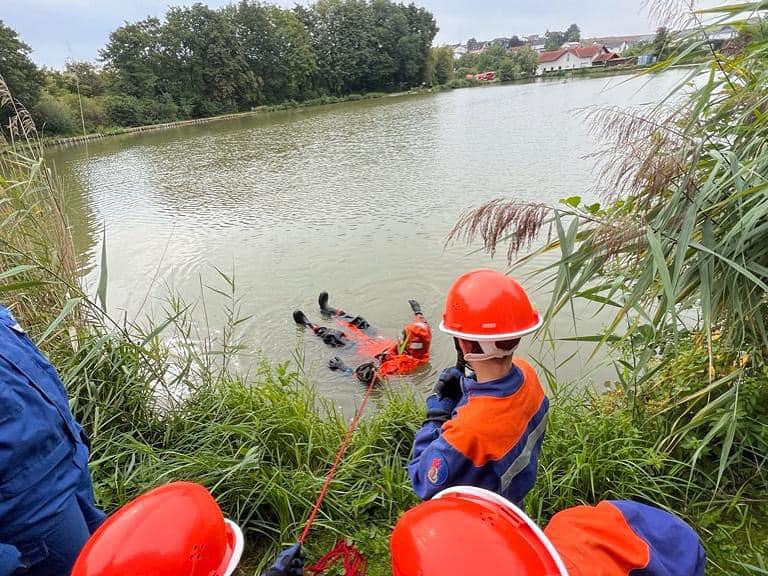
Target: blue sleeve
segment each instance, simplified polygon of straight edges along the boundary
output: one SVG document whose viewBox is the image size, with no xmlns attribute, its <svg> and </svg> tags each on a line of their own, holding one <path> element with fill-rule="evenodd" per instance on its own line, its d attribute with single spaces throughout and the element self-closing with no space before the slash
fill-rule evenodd
<svg viewBox="0 0 768 576">
<path fill-rule="evenodd" d="M 446 488 L 458 485 L 471 485 L 496 491 L 498 484 L 498 478 L 493 469 L 485 466 L 478 468 L 466 457 L 452 446 L 442 436 L 442 422 L 428 420 L 417 433 L 415 438 L 412 459 L 408 466 L 408 472 L 414 492 L 425 501 Z M 434 413 L 436 402 L 432 396 L 428 401 L 428 414 Z"/>
<path fill-rule="evenodd" d="M 19 550 L 13 545 L 0 543 L 0 576 L 10 576 L 15 573 L 18 568 L 21 567 L 20 556 Z"/>
<path fill-rule="evenodd" d="M 610 503 L 617 507 L 634 532 L 647 543 L 649 550 L 649 563 L 642 573 L 645 576 L 704 576 L 706 556 L 697 533 L 681 519 L 668 512 L 649 506 L 630 501 L 613 501 Z"/>
<path fill-rule="evenodd" d="M 434 451 L 437 444 L 441 439 L 441 432 L 442 424 L 452 416 L 457 402 L 453 400 L 434 395 L 427 398 L 427 419 L 420 430 L 415 435 L 411 461 L 408 466 L 408 473 L 415 493 L 422 499 L 428 499 L 441 490 L 447 479 L 446 475 L 448 469 L 447 462 L 441 459 L 440 453 L 435 455 Z M 425 466 L 426 461 L 430 464 Z"/>
<path fill-rule="evenodd" d="M 408 466 L 408 472 L 414 492 L 423 500 L 429 499 L 443 489 L 448 487 L 448 479 L 451 468 L 456 468 L 449 463 L 448 452 L 445 448 L 447 443 L 441 438 L 441 424 L 427 421 L 416 435 L 412 459 Z"/>
</svg>

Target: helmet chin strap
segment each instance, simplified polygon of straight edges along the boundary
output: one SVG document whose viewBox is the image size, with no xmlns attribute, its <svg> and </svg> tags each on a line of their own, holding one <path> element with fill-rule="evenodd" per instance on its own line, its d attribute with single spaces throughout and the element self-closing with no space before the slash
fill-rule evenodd
<svg viewBox="0 0 768 576">
<path fill-rule="evenodd" d="M 479 341 L 478 344 L 483 351 L 483 353 L 464 353 L 464 359 L 469 362 L 485 361 L 485 360 L 505 358 L 511 356 L 515 353 L 517 346 L 510 349 L 502 349 L 497 347 L 495 342 L 487 341 Z"/>
</svg>

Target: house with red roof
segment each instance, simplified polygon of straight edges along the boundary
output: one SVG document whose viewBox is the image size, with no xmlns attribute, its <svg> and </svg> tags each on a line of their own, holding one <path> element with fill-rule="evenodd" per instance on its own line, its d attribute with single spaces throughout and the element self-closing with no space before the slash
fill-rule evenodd
<svg viewBox="0 0 768 576">
<path fill-rule="evenodd" d="M 540 53 L 537 71 L 537 75 L 541 75 L 550 72 L 583 68 L 589 68 L 595 66 L 604 66 L 610 61 L 619 57 L 616 53 L 612 52 L 603 44 L 595 44 L 587 46 L 566 47 L 553 51 L 547 51 Z"/>
</svg>

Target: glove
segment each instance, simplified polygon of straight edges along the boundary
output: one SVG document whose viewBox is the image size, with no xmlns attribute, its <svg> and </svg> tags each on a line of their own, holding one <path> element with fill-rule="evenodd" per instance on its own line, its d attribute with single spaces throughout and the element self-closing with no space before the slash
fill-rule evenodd
<svg viewBox="0 0 768 576">
<path fill-rule="evenodd" d="M 342 347 L 346 344 L 343 339 L 345 335 L 340 331 L 328 328 L 321 327 L 317 329 L 316 333 L 323 341 L 327 345 L 331 347 Z"/>
<path fill-rule="evenodd" d="M 344 362 L 341 358 L 337 357 L 332 357 L 328 363 L 328 367 L 333 371 L 340 370 L 347 373 L 351 373 L 352 371 Z"/>
<path fill-rule="evenodd" d="M 9 575 L 19 573 L 25 568 L 21 560 L 21 555 L 18 549 L 14 545 L 0 543 L 0 575 Z"/>
<path fill-rule="evenodd" d="M 411 308 L 414 314 L 419 315 L 423 315 L 422 309 L 419 303 L 415 300 L 410 300 L 408 301 Z"/>
<path fill-rule="evenodd" d="M 427 422 L 435 422 L 441 424 L 449 420 L 458 401 L 451 398 L 440 398 L 438 395 L 434 394 L 427 398 L 426 402 L 427 408 Z"/>
<path fill-rule="evenodd" d="M 304 555 L 300 544 L 297 543 L 282 551 L 275 562 L 262 576 L 303 576 L 304 570 Z"/>
<path fill-rule="evenodd" d="M 370 324 L 363 318 L 358 316 L 349 321 L 351 325 L 361 330 L 365 330 L 370 328 Z"/>
<path fill-rule="evenodd" d="M 437 382 L 433 388 L 434 394 L 441 398 L 449 398 L 457 401 L 462 398 L 463 392 L 461 386 L 461 382 L 464 375 L 461 370 L 455 367 L 451 367 L 443 370 L 440 374 Z"/>
<path fill-rule="evenodd" d="M 356 376 L 360 382 L 367 385 L 372 382 L 376 374 L 376 369 L 374 363 L 368 363 L 360 365 L 356 368 L 355 373 Z"/>
</svg>

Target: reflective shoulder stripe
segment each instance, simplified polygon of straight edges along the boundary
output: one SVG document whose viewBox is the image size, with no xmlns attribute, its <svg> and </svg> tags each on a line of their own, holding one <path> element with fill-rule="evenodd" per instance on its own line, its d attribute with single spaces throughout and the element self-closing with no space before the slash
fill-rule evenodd
<svg viewBox="0 0 768 576">
<path fill-rule="evenodd" d="M 501 476 L 501 486 L 503 491 L 507 490 L 516 476 L 526 468 L 530 464 L 533 453 L 539 440 L 545 432 L 549 413 L 545 412 L 541 420 L 536 427 L 532 430 L 527 439 L 522 452 L 515 459 Z"/>
</svg>

